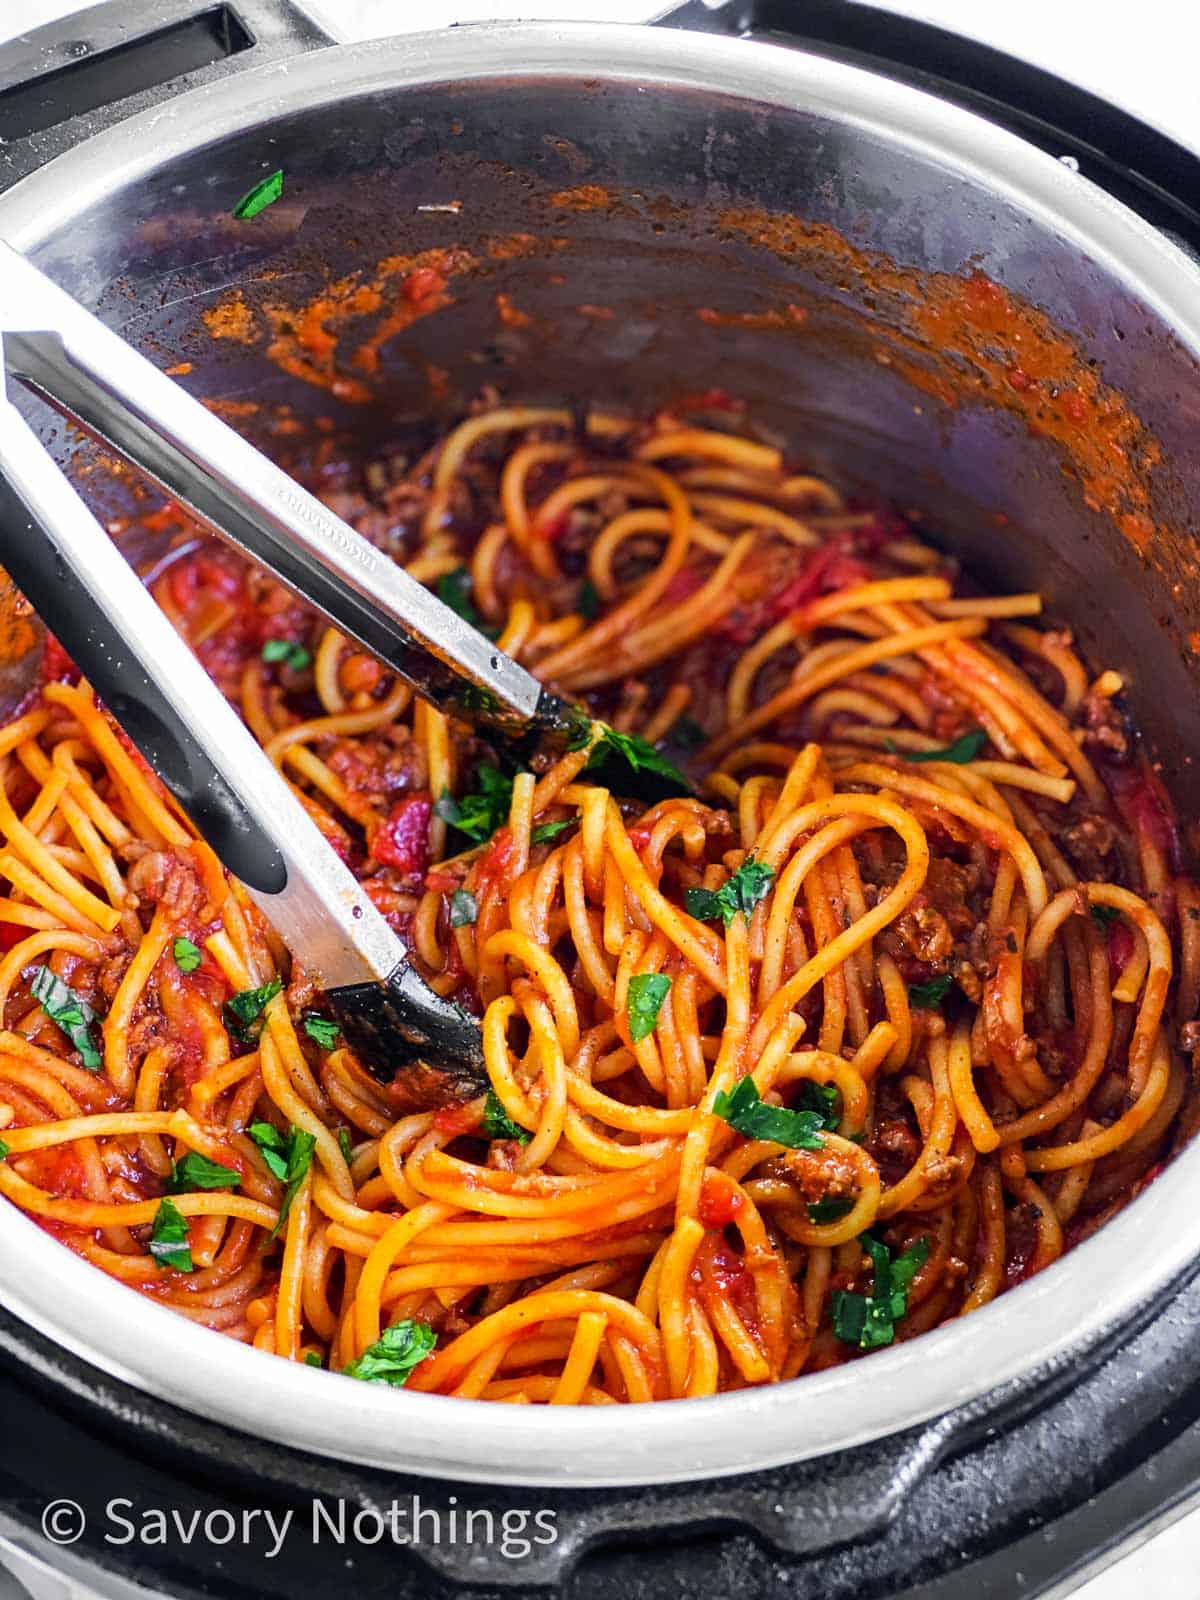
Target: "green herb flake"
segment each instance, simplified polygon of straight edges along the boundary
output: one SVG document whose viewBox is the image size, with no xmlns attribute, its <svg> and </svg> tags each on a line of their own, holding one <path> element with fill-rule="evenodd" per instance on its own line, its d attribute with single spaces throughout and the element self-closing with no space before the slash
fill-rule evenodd
<svg viewBox="0 0 1200 1600">
<path fill-rule="evenodd" d="M 632 975 L 628 984 L 626 1009 L 630 1036 L 634 1043 L 642 1041 L 655 1030 L 662 1005 L 671 987 L 671 979 L 662 973 Z"/>
<path fill-rule="evenodd" d="M 827 1197 L 807 1204 L 808 1219 L 815 1224 L 828 1224 L 841 1219 L 853 1209 L 854 1201 L 844 1197 Z"/>
<path fill-rule="evenodd" d="M 283 192 L 284 174 L 282 169 L 278 169 L 261 180 L 245 193 L 233 209 L 232 215 L 235 220 L 249 220 L 254 218 L 269 206 L 279 200 Z"/>
<path fill-rule="evenodd" d="M 690 792 L 690 785 L 682 773 L 652 745 L 638 736 L 619 732 L 603 725 L 602 731 L 590 754 L 587 768 L 594 768 L 602 764 L 610 752 L 622 757 L 633 772 L 650 772 L 666 778 L 679 786 L 685 792 Z M 583 736 L 584 744 L 590 736 L 590 731 Z"/>
<path fill-rule="evenodd" d="M 513 779 L 486 762 L 478 768 L 476 774 L 477 789 L 457 800 L 445 791 L 435 804 L 434 813 L 476 843 L 485 843 L 508 819 L 512 802 Z"/>
<path fill-rule="evenodd" d="M 925 983 L 910 984 L 907 991 L 910 1004 L 916 1007 L 926 1009 L 936 1009 L 946 997 L 954 981 L 951 974 L 942 974 Z"/>
<path fill-rule="evenodd" d="M 347 1165 L 351 1164 L 354 1152 L 352 1135 L 350 1129 L 342 1126 L 338 1131 L 337 1138 L 339 1149 Z"/>
<path fill-rule="evenodd" d="M 1092 917 L 1103 926 L 1107 926 L 1120 917 L 1121 913 L 1118 907 L 1103 904 L 1092 904 L 1089 909 Z"/>
<path fill-rule="evenodd" d="M 159 1267 L 189 1273 L 194 1270 L 194 1263 L 188 1243 L 188 1222 L 170 1199 L 162 1199 L 153 1222 L 148 1251 Z"/>
<path fill-rule="evenodd" d="M 502 1103 L 494 1090 L 489 1090 L 486 1098 L 484 1114 L 480 1124 L 480 1132 L 489 1139 L 511 1139 L 523 1144 L 529 1143 L 531 1134 L 509 1117 Z"/>
<path fill-rule="evenodd" d="M 174 940 L 172 948 L 173 956 L 178 969 L 185 974 L 193 972 L 200 967 L 203 957 L 202 951 L 197 945 L 185 937 L 179 937 Z"/>
<path fill-rule="evenodd" d="M 91 1027 L 99 1019 L 90 1005 L 45 965 L 36 967 L 30 987 L 33 997 L 38 1000 L 44 1012 L 63 1032 L 80 1055 L 84 1068 L 97 1073 L 103 1065 L 103 1056 L 91 1033 Z"/>
<path fill-rule="evenodd" d="M 301 671 L 312 664 L 312 653 L 298 642 L 277 638 L 265 641 L 260 654 L 264 663 L 271 664 L 281 663 L 295 671 Z"/>
<path fill-rule="evenodd" d="M 10 1153 L 10 1146 L 2 1140 L 0 1140 L 0 1161 L 5 1160 Z"/>
<path fill-rule="evenodd" d="M 316 1136 L 293 1125 L 286 1136 L 270 1123 L 257 1122 L 249 1125 L 247 1132 L 260 1151 L 266 1164 L 274 1176 L 286 1185 L 277 1222 L 270 1235 L 272 1239 L 279 1237 L 296 1194 L 310 1166 L 316 1142 Z"/>
<path fill-rule="evenodd" d="M 450 898 L 449 919 L 451 928 L 456 928 L 474 925 L 478 916 L 478 907 L 476 899 L 470 891 L 461 888 L 454 891 Z"/>
<path fill-rule="evenodd" d="M 381 1338 L 366 1349 L 361 1356 L 343 1369 L 344 1375 L 363 1381 L 403 1386 L 412 1372 L 435 1348 L 437 1335 L 429 1324 L 405 1318 L 385 1330 Z"/>
<path fill-rule="evenodd" d="M 939 761 L 957 764 L 966 764 L 977 759 L 987 740 L 987 733 L 982 729 L 976 728 L 961 736 L 947 747 L 924 751 L 897 750 L 889 741 L 891 752 L 900 754 L 904 760 L 915 763 Z"/>
<path fill-rule="evenodd" d="M 685 906 L 690 915 L 702 921 L 721 919 L 727 928 L 735 917 L 740 911 L 748 920 L 756 905 L 767 895 L 775 876 L 775 869 L 748 856 L 722 887 L 716 891 L 690 887 L 685 894 Z"/>
<path fill-rule="evenodd" d="M 814 1112 L 822 1117 L 822 1126 L 827 1131 L 836 1131 L 841 1118 L 838 1103 L 839 1097 L 836 1085 L 819 1083 L 806 1079 L 799 1084 L 797 1109 Z"/>
<path fill-rule="evenodd" d="M 321 1049 L 332 1051 L 341 1035 L 341 1031 L 338 1024 L 329 1019 L 315 1015 L 308 1015 L 303 1018 L 302 1026 L 305 1034 L 315 1042 Z"/>
<path fill-rule="evenodd" d="M 713 1113 L 748 1138 L 771 1141 L 792 1148 L 819 1150 L 825 1145 L 820 1135 L 824 1125 L 824 1113 L 808 1110 L 793 1110 L 768 1104 L 762 1100 L 752 1075 L 741 1079 L 731 1092 L 719 1091 L 714 1100 Z"/>
<path fill-rule="evenodd" d="M 871 1259 L 873 1271 L 872 1291 L 869 1295 L 841 1290 L 835 1291 L 832 1298 L 832 1316 L 835 1335 L 844 1342 L 867 1351 L 893 1343 L 896 1323 L 907 1313 L 909 1288 L 918 1270 L 928 1257 L 929 1241 L 923 1236 L 894 1260 L 887 1246 L 870 1234 L 862 1234 L 859 1242 Z"/>
<path fill-rule="evenodd" d="M 267 1005 L 282 989 L 282 980 L 278 975 L 255 989 L 238 992 L 225 1002 L 225 1020 L 230 1032 L 243 1043 L 255 1043 L 260 1032 L 263 1014 Z"/>
<path fill-rule="evenodd" d="M 320 1369 L 324 1366 L 321 1357 L 314 1351 L 308 1351 L 304 1358 L 304 1364 L 309 1367 Z"/>
<path fill-rule="evenodd" d="M 278 1180 L 284 1181 L 287 1173 L 288 1137 L 272 1124 L 260 1121 L 249 1125 L 246 1132 L 259 1149 L 268 1168 Z"/>
<path fill-rule="evenodd" d="M 601 609 L 600 597 L 595 585 L 590 578 L 586 578 L 581 584 L 576 603 L 576 609 L 586 622 L 593 622 L 598 616 Z"/>
<path fill-rule="evenodd" d="M 573 825 L 577 819 L 572 817 L 537 825 L 531 832 L 531 843 L 536 844 L 551 841 Z"/>
<path fill-rule="evenodd" d="M 171 1194 L 238 1187 L 241 1182 L 241 1172 L 213 1161 L 198 1152 L 190 1151 L 172 1165 L 172 1170 L 166 1184 L 167 1192 Z"/>
</svg>

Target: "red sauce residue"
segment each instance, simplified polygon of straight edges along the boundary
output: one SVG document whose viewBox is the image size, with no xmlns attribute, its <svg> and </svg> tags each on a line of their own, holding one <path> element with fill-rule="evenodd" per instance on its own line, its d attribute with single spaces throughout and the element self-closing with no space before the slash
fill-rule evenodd
<svg viewBox="0 0 1200 1600">
<path fill-rule="evenodd" d="M 254 313 L 248 302 L 236 291 L 232 296 L 219 302 L 202 313 L 202 319 L 210 335 L 215 339 L 230 339 L 238 343 L 251 344 L 257 336 L 258 328 Z"/>
<path fill-rule="evenodd" d="M 874 299 L 870 335 L 881 343 L 880 357 L 910 381 L 947 404 L 982 400 L 1018 414 L 1032 433 L 1056 442 L 1089 507 L 1106 512 L 1141 552 L 1163 531 L 1152 524 L 1147 477 L 1161 459 L 1161 449 L 1122 394 L 1106 386 L 1072 339 L 1042 311 L 976 271 L 965 275 L 919 272 L 850 242 L 830 225 L 754 208 L 735 208 L 721 214 L 722 227 L 786 259 L 799 261 L 835 286 L 851 278 Z"/>
<path fill-rule="evenodd" d="M 78 682 L 80 677 L 79 669 L 72 660 L 54 634 L 47 632 L 43 651 L 42 674 L 44 682 L 61 682 L 73 684 Z"/>
<path fill-rule="evenodd" d="M 479 1106 L 468 1102 L 463 1104 L 443 1107 L 436 1112 L 433 1119 L 434 1127 L 445 1136 L 452 1138 L 472 1132 L 479 1126 L 481 1119 L 481 1110 Z"/>
<path fill-rule="evenodd" d="M 379 863 L 396 868 L 402 874 L 410 876 L 424 874 L 429 864 L 429 829 L 432 812 L 432 797 L 426 792 L 410 794 L 396 802 L 387 818 L 374 832 L 370 840 L 369 853 Z"/>
<path fill-rule="evenodd" d="M 683 567 L 672 576 L 663 592 L 659 604 L 668 605 L 680 603 L 704 586 L 705 576 L 695 568 Z"/>
<path fill-rule="evenodd" d="M 1119 976 L 1125 969 L 1133 955 L 1135 947 L 1132 931 L 1124 921 L 1116 920 L 1109 927 L 1107 939 L 1107 951 L 1111 970 L 1115 978 Z"/>
<path fill-rule="evenodd" d="M 424 881 L 426 889 L 433 892 L 444 894 L 452 893 L 460 887 L 460 879 L 453 874 L 435 869 L 426 873 Z"/>
<path fill-rule="evenodd" d="M 802 569 L 773 600 L 772 609 L 774 616 L 781 619 L 826 594 L 868 581 L 870 574 L 865 564 L 838 547 L 838 542 L 834 540 L 814 551 Z"/>
<path fill-rule="evenodd" d="M 753 329 L 776 329 L 799 328 L 807 321 L 808 313 L 803 307 L 790 303 L 781 309 L 772 309 L 759 312 L 745 311 L 737 312 L 716 310 L 712 308 L 699 308 L 696 313 L 698 319 L 710 325 L 748 328 Z"/>
<path fill-rule="evenodd" d="M 699 1208 L 699 1219 L 706 1228 L 718 1230 L 733 1222 L 744 1208 L 744 1197 L 736 1184 L 726 1177 L 710 1174 L 705 1177 L 702 1187 Z"/>
<path fill-rule="evenodd" d="M 747 403 L 719 386 L 702 391 L 686 393 L 680 397 L 676 403 L 676 409 L 684 412 L 701 411 L 719 411 L 740 414 L 747 410 Z"/>
<path fill-rule="evenodd" d="M 1118 809 L 1128 824 L 1151 841 L 1166 857 L 1172 871 L 1177 873 L 1182 870 L 1182 854 L 1177 817 L 1172 803 L 1156 773 L 1144 763 L 1134 768 L 1113 768 L 1106 776 L 1108 786 Z"/>
<path fill-rule="evenodd" d="M 500 321 L 507 327 L 516 328 L 526 328 L 532 325 L 533 320 L 531 316 L 517 307 L 513 302 L 511 296 L 505 293 L 497 293 L 494 299 Z"/>
<path fill-rule="evenodd" d="M 189 361 L 184 361 L 164 370 L 166 375 L 174 377 L 187 375 L 191 373 L 193 369 L 193 364 Z"/>
<path fill-rule="evenodd" d="M 610 189 L 597 185 L 582 185 L 555 192 L 550 198 L 551 203 L 555 208 L 579 211 L 585 211 L 608 208 L 614 203 L 614 197 Z"/>
<path fill-rule="evenodd" d="M 564 511 L 547 520 L 539 520 L 535 519 L 534 530 L 537 536 L 552 542 L 557 540 L 565 534 L 570 524 L 570 511 Z"/>
<path fill-rule="evenodd" d="M 268 299 L 253 307 L 240 288 L 204 312 L 204 322 L 211 336 L 252 346 L 267 338 L 267 355 L 282 371 L 325 389 L 340 400 L 363 405 L 375 397 L 370 381 L 379 371 L 383 346 L 418 320 L 453 304 L 452 280 L 484 270 L 489 262 L 522 259 L 567 248 L 569 240 L 518 233 L 486 239 L 482 255 L 460 248 L 439 248 L 385 258 L 372 269 L 329 282 L 306 302 L 297 306 Z M 438 368 L 427 368 L 427 376 L 447 387 L 448 379 Z M 271 281 L 265 273 L 259 283 Z"/>
<path fill-rule="evenodd" d="M 476 898 L 482 900 L 493 886 L 504 887 L 507 883 L 512 869 L 515 851 L 515 843 L 510 827 L 502 826 L 493 836 L 489 844 L 478 860 Z"/>
<path fill-rule="evenodd" d="M 72 1198 L 87 1193 L 87 1178 L 81 1158 L 72 1144 L 66 1144 L 55 1148 L 34 1152 L 25 1157 L 26 1173 L 34 1184 L 54 1196 Z"/>
<path fill-rule="evenodd" d="M 6 951 L 10 950 L 23 939 L 32 934 L 35 930 L 25 926 L 5 921 L 0 921 L 0 951 Z"/>
<path fill-rule="evenodd" d="M 706 1256 L 699 1273 L 703 1290 L 708 1294 L 718 1294 L 727 1300 L 752 1333 L 758 1332 L 757 1300 L 752 1277 L 741 1258 L 723 1242 Z"/>
</svg>

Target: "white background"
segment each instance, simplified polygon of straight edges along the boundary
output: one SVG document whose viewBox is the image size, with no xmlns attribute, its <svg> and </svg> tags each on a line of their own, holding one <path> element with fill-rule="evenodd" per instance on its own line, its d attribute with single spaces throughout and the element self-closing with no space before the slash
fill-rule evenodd
<svg viewBox="0 0 1200 1600">
<path fill-rule="evenodd" d="M 1122 105 L 1200 150 L 1200 0 L 885 0 L 891 10 L 954 28 L 1046 67 Z M 642 21 L 666 9 L 670 0 L 304 0 L 305 7 L 342 40 L 360 39 L 491 18 Z M 1172 1600 L 1200 1600 L 1200 1511 L 1181 1520 L 1077 1591 L 1073 1600 L 1131 1600 L 1157 1591 Z M 0 0 L 0 42 L 76 9 L 68 0 Z M 0 1600 L 15 1600 L 16 1590 L 10 1592 L 0 1567 Z"/>
</svg>

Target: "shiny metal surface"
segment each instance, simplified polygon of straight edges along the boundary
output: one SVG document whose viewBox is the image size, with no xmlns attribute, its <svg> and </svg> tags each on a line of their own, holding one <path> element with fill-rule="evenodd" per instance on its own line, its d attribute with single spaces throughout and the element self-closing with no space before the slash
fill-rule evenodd
<svg viewBox="0 0 1200 1600">
<path fill-rule="evenodd" d="M 452 318 L 427 320 L 388 366 L 384 396 L 393 418 L 428 415 L 431 401 L 411 356 L 446 369 L 448 413 L 488 379 L 514 398 L 588 397 L 640 406 L 715 382 L 739 393 L 814 466 L 909 503 L 990 582 L 1041 587 L 1088 647 L 1129 675 L 1133 704 L 1186 792 L 1200 727 L 1193 663 L 1181 643 L 1200 620 L 1192 530 L 1200 502 L 1192 444 L 1200 407 L 1200 279 L 1187 257 L 1076 174 L 981 121 L 913 91 L 828 61 L 764 47 L 619 27 L 481 27 L 332 52 L 205 90 L 97 138 L 0 199 L 0 232 L 164 363 L 194 360 L 196 390 L 328 411 L 329 397 L 286 382 L 257 349 L 211 345 L 201 319 L 236 284 L 264 304 L 283 281 L 298 302 L 326 279 L 401 249 L 478 245 L 503 232 L 568 238 L 554 284 L 544 261 L 508 260 L 464 290 Z M 294 1368 L 216 1339 L 67 1257 L 23 1215 L 0 1215 L 0 1283 L 20 1315 L 108 1371 L 207 1416 L 330 1456 L 480 1481 L 573 1484 L 660 1481 L 736 1472 L 839 1449 L 977 1402 L 1003 1383 L 1069 1367 L 1086 1347 L 1151 1301 L 1200 1252 L 1199 1151 L 1187 1151 L 1125 1212 L 1055 1266 L 966 1320 L 851 1366 L 786 1385 L 653 1408 L 511 1411 L 388 1391 Z M 1029 298 L 1075 337 L 1161 441 L 1163 464 L 1152 473 L 1150 513 L 1165 534 L 1142 553 L 1067 473 L 1054 441 L 1032 432 L 986 395 L 946 408 L 873 357 L 871 341 L 835 337 L 840 312 L 851 305 L 868 330 L 883 318 L 852 269 L 830 283 L 720 227 L 733 204 L 798 212 L 922 272 L 982 272 Z M 284 151 L 298 211 L 251 247 L 231 242 L 214 258 L 211 228 L 266 151 Z M 810 298 L 807 336 L 737 327 L 712 333 L 696 310 L 760 306 L 796 292 Z M 492 297 L 510 291 L 538 324 L 526 340 L 496 341 Z M 553 195 L 582 184 L 607 185 L 629 198 L 589 213 L 555 206 Z M 462 200 L 453 224 L 417 213 L 421 202 Z M 614 319 L 591 326 L 582 303 L 613 306 Z"/>
<path fill-rule="evenodd" d="M 327 986 L 385 980 L 405 959 L 405 952 L 365 892 L 322 837 L 286 784 L 7 398 L 0 402 L 0 503 L 5 511 L 0 558 L 85 666 L 92 683 L 247 887 L 285 940 L 308 953 L 313 969 Z M 79 628 L 70 625 L 74 617 L 91 611 L 92 621 Z"/>
</svg>

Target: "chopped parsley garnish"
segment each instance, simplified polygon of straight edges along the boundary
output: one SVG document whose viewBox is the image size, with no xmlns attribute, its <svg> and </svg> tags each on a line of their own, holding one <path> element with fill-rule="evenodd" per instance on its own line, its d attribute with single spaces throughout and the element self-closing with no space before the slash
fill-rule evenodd
<svg viewBox="0 0 1200 1600">
<path fill-rule="evenodd" d="M 175 962 L 179 970 L 184 973 L 190 973 L 198 969 L 201 964 L 203 957 L 201 950 L 195 943 L 185 937 L 179 937 L 174 940 L 172 949 Z"/>
<path fill-rule="evenodd" d="M 823 1129 L 835 1132 L 841 1119 L 838 1107 L 838 1090 L 834 1084 L 822 1084 L 806 1079 L 800 1082 L 798 1096 L 798 1109 L 815 1112 L 821 1116 Z"/>
<path fill-rule="evenodd" d="M 493 1090 L 489 1090 L 486 1099 L 484 1113 L 480 1125 L 481 1132 L 489 1139 L 511 1139 L 523 1144 L 528 1143 L 531 1137 L 530 1133 L 508 1116 L 501 1101 Z"/>
<path fill-rule="evenodd" d="M 685 791 L 690 792 L 690 785 L 681 772 L 652 745 L 638 736 L 619 732 L 601 724 L 602 731 L 591 751 L 587 765 L 589 769 L 600 766 L 611 752 L 622 757 L 632 771 L 654 773 L 677 784 Z M 591 736 L 591 725 L 585 725 L 576 736 L 570 747 L 579 749 Z"/>
<path fill-rule="evenodd" d="M 666 974 L 634 974 L 629 980 L 627 994 L 627 1017 L 630 1035 L 634 1043 L 644 1040 L 656 1027 L 662 1005 L 671 987 L 671 979 Z"/>
<path fill-rule="evenodd" d="M 250 220 L 279 199 L 282 195 L 284 183 L 284 174 L 282 169 L 278 169 L 254 185 L 239 201 L 233 209 L 232 215 L 235 220 Z"/>
<path fill-rule="evenodd" d="M 341 1034 L 340 1027 L 334 1021 L 315 1015 L 308 1015 L 303 1018 L 302 1025 L 305 1033 L 323 1050 L 333 1050 Z"/>
<path fill-rule="evenodd" d="M 1104 904 L 1091 904 L 1090 909 L 1091 916 L 1103 926 L 1107 926 L 1121 916 L 1121 912 L 1117 907 Z"/>
<path fill-rule="evenodd" d="M 537 825 L 531 832 L 531 843 L 536 844 L 547 842 L 555 838 L 573 825 L 577 818 L 573 817 Z"/>
<path fill-rule="evenodd" d="M 310 1165 L 316 1142 L 315 1135 L 292 1125 L 286 1136 L 270 1123 L 256 1122 L 248 1127 L 247 1132 L 259 1149 L 267 1166 L 274 1176 L 286 1185 L 277 1222 L 269 1237 L 273 1239 L 279 1236 L 296 1194 Z"/>
<path fill-rule="evenodd" d="M 321 1369 L 323 1365 L 321 1358 L 315 1351 L 308 1351 L 304 1358 L 304 1364 L 309 1367 Z"/>
<path fill-rule="evenodd" d="M 945 998 L 953 984 L 952 974 L 942 974 L 925 983 L 910 984 L 907 991 L 910 1004 L 919 1008 L 932 1009 L 937 1008 Z"/>
<path fill-rule="evenodd" d="M 159 1267 L 189 1273 L 195 1269 L 189 1245 L 188 1222 L 170 1199 L 162 1199 L 153 1222 L 149 1246 L 149 1252 Z"/>
<path fill-rule="evenodd" d="M 873 1262 L 873 1283 L 870 1295 L 840 1290 L 833 1291 L 832 1304 L 833 1325 L 836 1336 L 844 1342 L 867 1351 L 893 1342 L 896 1323 L 907 1313 L 909 1287 L 918 1270 L 928 1257 L 929 1241 L 923 1236 L 894 1260 L 886 1245 L 869 1234 L 862 1234 L 860 1243 Z"/>
<path fill-rule="evenodd" d="M 282 980 L 278 975 L 257 988 L 238 992 L 225 1002 L 225 1019 L 230 1032 L 242 1043 L 255 1043 L 261 1030 L 262 1017 L 266 1006 L 282 990 Z"/>
<path fill-rule="evenodd" d="M 810 1221 L 817 1224 L 827 1224 L 841 1219 L 853 1209 L 854 1201 L 844 1197 L 828 1197 L 808 1203 L 807 1210 Z"/>
<path fill-rule="evenodd" d="M 455 928 L 472 925 L 477 921 L 478 907 L 476 899 L 470 891 L 461 888 L 454 891 L 450 899 L 449 914 L 450 927 Z"/>
<path fill-rule="evenodd" d="M 485 843 L 508 819 L 512 801 L 513 780 L 496 767 L 486 763 L 477 768 L 476 779 L 479 788 L 457 800 L 446 790 L 434 805 L 435 814 L 476 843 Z"/>
<path fill-rule="evenodd" d="M 6 1159 L 10 1152 L 10 1146 L 2 1140 L 0 1140 L 0 1161 Z"/>
<path fill-rule="evenodd" d="M 351 1164 L 353 1157 L 353 1140 L 350 1130 L 346 1127 L 341 1127 L 338 1131 L 337 1138 L 340 1151 L 347 1165 Z"/>
<path fill-rule="evenodd" d="M 281 663 L 296 671 L 302 671 L 312 663 L 312 653 L 299 642 L 276 638 L 265 642 L 262 648 L 261 655 L 263 661 L 268 664 Z"/>
<path fill-rule="evenodd" d="M 766 895 L 775 877 L 774 869 L 748 856 L 722 887 L 716 891 L 699 888 L 689 888 L 685 894 L 685 906 L 690 915 L 702 921 L 721 919 L 727 928 L 735 915 L 740 912 L 748 919 L 756 906 Z"/>
<path fill-rule="evenodd" d="M 825 1113 L 809 1110 L 796 1111 L 768 1104 L 762 1100 L 752 1075 L 742 1078 L 731 1092 L 719 1091 L 714 1100 L 712 1112 L 748 1138 L 773 1141 L 791 1148 L 815 1150 L 823 1148 L 824 1142 L 820 1134 L 825 1125 Z"/>
<path fill-rule="evenodd" d="M 213 1161 L 198 1152 L 190 1151 L 173 1164 L 166 1186 L 168 1193 L 177 1193 L 238 1187 L 241 1182 L 241 1172 Z"/>
<path fill-rule="evenodd" d="M 435 1348 L 437 1335 L 429 1324 L 405 1318 L 386 1329 L 380 1339 L 367 1348 L 361 1356 L 343 1369 L 344 1375 L 366 1382 L 380 1382 L 402 1387 L 412 1372 Z"/>
<path fill-rule="evenodd" d="M 45 965 L 36 968 L 30 987 L 32 995 L 39 1001 L 43 1011 L 63 1032 L 80 1055 L 84 1068 L 97 1073 L 103 1065 L 103 1057 L 91 1033 L 91 1026 L 99 1019 L 89 1004 Z"/>
<path fill-rule="evenodd" d="M 576 603 L 576 609 L 586 622 L 594 621 L 599 614 L 601 608 L 600 597 L 595 585 L 590 578 L 586 578 L 581 584 Z"/>
<path fill-rule="evenodd" d="M 889 748 L 908 762 L 923 762 L 942 761 L 957 764 L 965 764 L 975 760 L 987 741 L 987 733 L 982 729 L 976 728 L 961 736 L 947 747 L 924 751 L 898 750 L 889 742 Z"/>
</svg>

